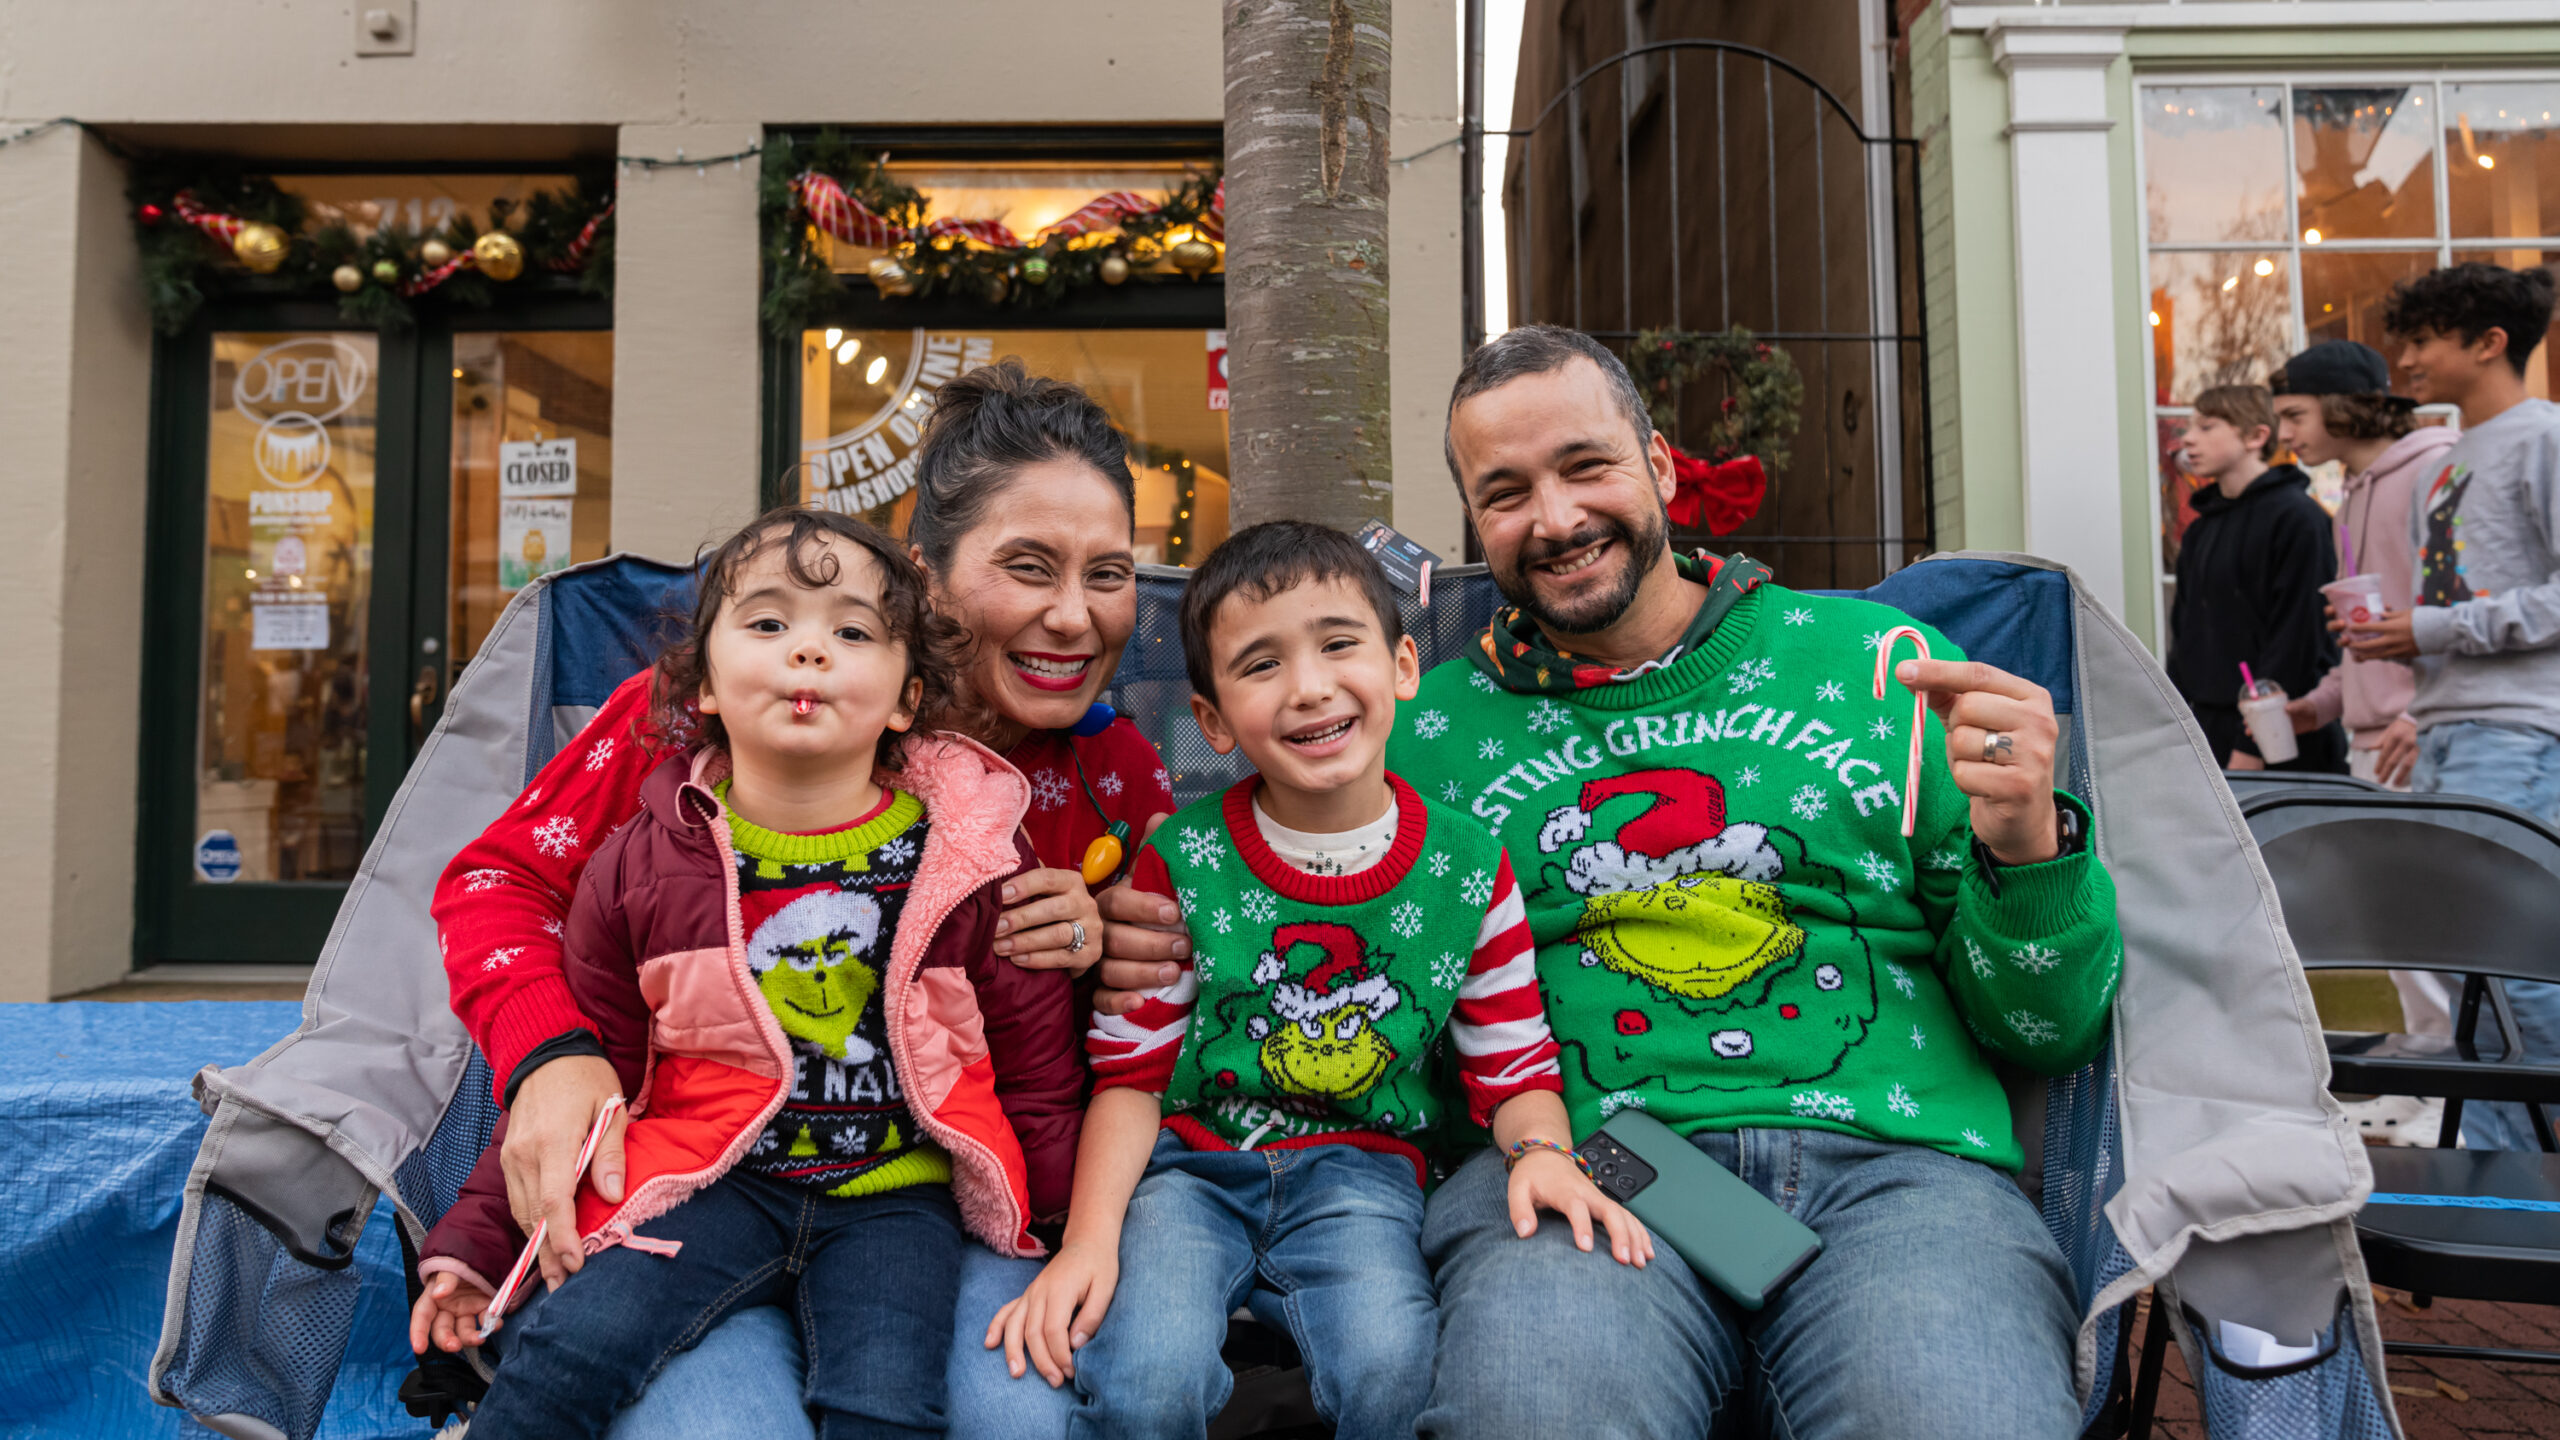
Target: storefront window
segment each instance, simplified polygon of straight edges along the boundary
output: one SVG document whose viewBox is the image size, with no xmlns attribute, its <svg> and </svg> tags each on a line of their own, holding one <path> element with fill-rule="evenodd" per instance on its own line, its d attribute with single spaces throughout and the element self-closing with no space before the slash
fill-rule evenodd
<svg viewBox="0 0 2560 1440">
<path fill-rule="evenodd" d="M 1136 551 L 1141 563 L 1185 564 L 1216 545 L 1228 531 L 1228 462 L 1222 332 L 1193 329 L 992 330 L 916 328 L 912 330 L 832 329 L 804 331 L 800 347 L 801 438 L 799 500 L 860 515 L 902 536 L 914 504 L 915 448 L 939 387 L 970 368 L 1015 356 L 1032 372 L 1074 382 L 1096 398 L 1131 440 L 1131 466 L 1136 478 Z"/>
<path fill-rule="evenodd" d="M 612 430 L 613 335 L 606 331 L 462 333 L 454 337 L 452 440 L 451 640 L 456 664 L 469 661 L 514 593 L 540 575 L 609 553 L 613 461 Z"/>
<path fill-rule="evenodd" d="M 277 186 L 305 200 L 315 226 L 344 223 L 361 239 L 384 227 L 431 234 L 458 217 L 480 230 L 490 229 L 493 201 L 518 206 L 537 192 L 571 190 L 575 179 L 565 174 L 383 174 L 277 175 Z"/>
<path fill-rule="evenodd" d="M 373 566 L 378 347 L 370 334 L 221 333 L 214 337 L 207 457 L 205 626 L 196 785 L 197 883 L 346 880 L 361 857 L 366 751 L 368 637 Z"/>
<path fill-rule="evenodd" d="M 2286 356 L 2317 340 L 2351 338 L 2397 360 L 2381 322 L 2392 285 L 2440 265 L 2477 259 L 2514 268 L 2544 264 L 2560 245 L 2560 78 L 2477 80 L 2456 76 L 2379 76 L 2356 84 L 2160 82 L 2138 90 L 2153 417 L 2160 490 L 2160 564 L 2164 587 L 2174 566 L 2194 481 L 2175 466 L 2176 443 L 2196 393 L 2217 384 L 2261 382 Z M 2526 380 L 2532 394 L 2551 398 L 2547 342 L 2532 358 Z M 2339 476 L 2315 472 L 2315 493 L 2334 503 Z"/>
</svg>

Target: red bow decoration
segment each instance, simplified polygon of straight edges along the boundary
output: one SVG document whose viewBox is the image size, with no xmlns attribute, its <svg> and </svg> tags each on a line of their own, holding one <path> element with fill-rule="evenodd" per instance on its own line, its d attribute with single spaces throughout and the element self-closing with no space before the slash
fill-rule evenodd
<svg viewBox="0 0 2560 1440">
<path fill-rule="evenodd" d="M 1667 507 L 1669 518 L 1680 528 L 1693 531 L 1703 528 L 1715 536 L 1727 535 L 1756 514 L 1766 495 L 1767 477 L 1759 457 L 1748 453 L 1721 463 L 1699 460 L 1671 446 L 1676 479 L 1675 493 Z"/>
</svg>

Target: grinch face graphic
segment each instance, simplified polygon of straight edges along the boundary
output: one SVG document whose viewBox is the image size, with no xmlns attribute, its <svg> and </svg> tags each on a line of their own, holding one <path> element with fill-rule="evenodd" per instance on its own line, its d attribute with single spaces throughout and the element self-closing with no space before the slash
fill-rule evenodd
<svg viewBox="0 0 2560 1440">
<path fill-rule="evenodd" d="M 1251 975 L 1268 992 L 1270 1014 L 1250 1016 L 1245 1033 L 1260 1044 L 1258 1057 L 1268 1083 L 1283 1093 L 1324 1101 L 1351 1101 L 1369 1092 L 1392 1072 L 1398 1054 L 1377 1030 L 1377 1022 L 1407 1001 L 1400 987 L 1383 971 L 1387 956 L 1370 954 L 1353 928 L 1332 922 L 1295 922 L 1279 926 Z"/>
<path fill-rule="evenodd" d="M 758 927 L 748 947 L 748 964 L 786 1035 L 818 1045 L 829 1058 L 856 1065 L 869 1064 L 879 1053 L 875 1041 L 855 1032 L 880 987 L 879 972 L 857 957 L 869 951 L 880 934 L 881 908 L 870 895 L 829 889 L 801 896 L 779 909 Z"/>
<path fill-rule="evenodd" d="M 1550 811 L 1539 833 L 1542 892 L 1564 889 L 1583 901 L 1573 932 L 1580 967 L 1610 978 L 1596 985 L 1549 988 L 1551 1023 L 1591 1084 L 1613 1091 L 1696 1071 L 1700 1053 L 1731 1064 L 1706 1066 L 1705 1088 L 1740 1090 L 1807 1080 L 1831 1073 L 1877 1015 L 1874 975 L 1837 871 L 1806 856 L 1800 837 L 1759 823 L 1727 821 L 1724 789 L 1713 777 L 1689 770 L 1659 768 L 1594 780 L 1569 804 Z M 1791 914 L 1790 904 L 1814 904 L 1843 925 L 1829 927 L 1820 955 L 1809 954 L 1809 933 Z"/>
</svg>

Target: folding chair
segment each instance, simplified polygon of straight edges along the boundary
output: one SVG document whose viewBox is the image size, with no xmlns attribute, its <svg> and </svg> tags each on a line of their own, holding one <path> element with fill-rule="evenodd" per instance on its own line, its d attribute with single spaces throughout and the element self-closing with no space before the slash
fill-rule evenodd
<svg viewBox="0 0 2560 1440">
<path fill-rule="evenodd" d="M 2028 1164 L 2022 1179 L 2067 1260 L 2082 1316 L 2073 1351 L 2087 1428 L 2109 1434 L 2126 1418 L 2125 1304 L 2149 1286 L 2180 1302 L 2169 1318 L 2203 1378 L 2203 1404 L 2217 1436 L 2375 1440 L 2398 1433 L 2380 1376 L 2378 1330 L 2350 1219 L 2372 1183 L 2362 1149 L 2322 1085 L 2310 996 L 2278 916 L 2273 885 L 2185 707 L 2145 649 L 2064 570 L 2032 556 L 1933 556 L 1866 593 L 1934 625 L 1971 653 L 2050 689 L 2065 728 L 2064 781 L 2097 812 L 2097 845 L 2117 882 L 2127 955 L 2108 1050 L 2076 1076 L 2011 1085 Z M 242 1440 L 310 1440 L 342 1362 L 408 1373 L 402 1337 L 367 1333 L 347 1352 L 357 1286 L 406 1284 L 406 1278 L 344 1262 L 380 1195 L 408 1242 L 441 1214 L 495 1121 L 487 1070 L 448 1008 L 427 897 L 446 860 L 501 810 L 622 677 L 648 662 L 655 618 L 684 602 L 687 572 L 619 556 L 548 576 L 518 595 L 459 684 L 370 849 L 315 973 L 302 1027 L 249 1065 L 203 1073 L 198 1093 L 214 1116 L 187 1187 L 151 1394 Z M 1110 695 L 1157 742 L 1181 796 L 1197 797 L 1233 779 L 1239 762 L 1212 754 L 1189 718 L 1174 607 L 1185 572 L 1151 569 L 1141 579 L 1140 617 Z M 1460 654 L 1497 598 L 1481 566 L 1435 572 L 1431 607 L 1405 607 L 1426 665 Z M 2313 1340 L 2308 1362 L 2254 1371 L 2214 1352 L 2214 1320 Z M 1239 1327 L 1233 1357 L 1242 1369 L 1276 1369 L 1288 1355 Z"/>
<path fill-rule="evenodd" d="M 2255 797 L 2243 806 L 2282 897 L 2305 968 L 2388 966 L 2462 975 L 2464 990 L 2452 1037 L 2331 1033 L 2326 1038 L 2337 1089 L 2446 1097 L 2439 1147 L 2372 1152 L 2376 1192 L 2356 1227 L 2373 1280 L 2426 1297 L 2560 1304 L 2560 1145 L 2550 1118 L 2560 1107 L 2560 1065 L 2524 1060 L 2503 981 L 2560 979 L 2560 834 L 2522 812 L 2482 800 L 2442 795 L 2350 795 L 2296 791 Z M 2465 1100 L 2524 1102 L 2542 1153 L 2454 1149 Z M 2560 1364 L 2560 1353 L 2396 1342 L 2392 1354 Z M 2499 1042 L 2496 1058 L 2482 1058 L 2479 1032 L 2484 1007 L 2494 1019 Z"/>
</svg>

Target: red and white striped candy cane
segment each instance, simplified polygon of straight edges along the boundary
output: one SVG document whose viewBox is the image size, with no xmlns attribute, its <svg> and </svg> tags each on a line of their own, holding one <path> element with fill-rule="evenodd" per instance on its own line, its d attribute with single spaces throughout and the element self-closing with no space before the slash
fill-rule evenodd
<svg viewBox="0 0 2560 1440">
<path fill-rule="evenodd" d="M 484 1334 L 494 1329 L 513 1304 L 517 1293 L 536 1264 L 540 1249 L 547 1234 L 547 1218 L 538 1221 L 514 1265 L 501 1283 L 482 1314 L 480 1328 Z M 624 1098 L 618 1095 L 609 1097 L 599 1108 L 578 1157 L 576 1169 L 571 1178 L 572 1188 L 584 1176 L 612 1120 L 625 1106 Z"/>
<path fill-rule="evenodd" d="M 1907 838 L 1915 834 L 1917 798 L 1920 786 L 1926 705 L 1924 693 L 1917 687 L 1911 689 L 1913 704 L 1900 834 Z M 1880 701 L 1885 697 L 1887 680 L 1892 668 L 1891 657 L 1898 641 L 1906 637 L 1912 641 L 1922 661 L 1931 658 L 1928 643 L 1924 635 L 1914 627 L 1906 625 L 1889 629 L 1878 644 L 1873 689 L 1873 697 Z"/>
<path fill-rule="evenodd" d="M 618 199 L 607 203 L 597 214 L 584 224 L 560 257 L 550 262 L 551 268 L 564 272 L 575 272 L 583 269 L 594 247 L 601 225 L 613 215 Z"/>
<path fill-rule="evenodd" d="M 182 220 L 201 229 L 227 247 L 234 242 L 246 223 L 241 217 L 205 209 L 197 201 L 191 191 L 181 190 L 172 197 L 172 208 Z"/>
</svg>

